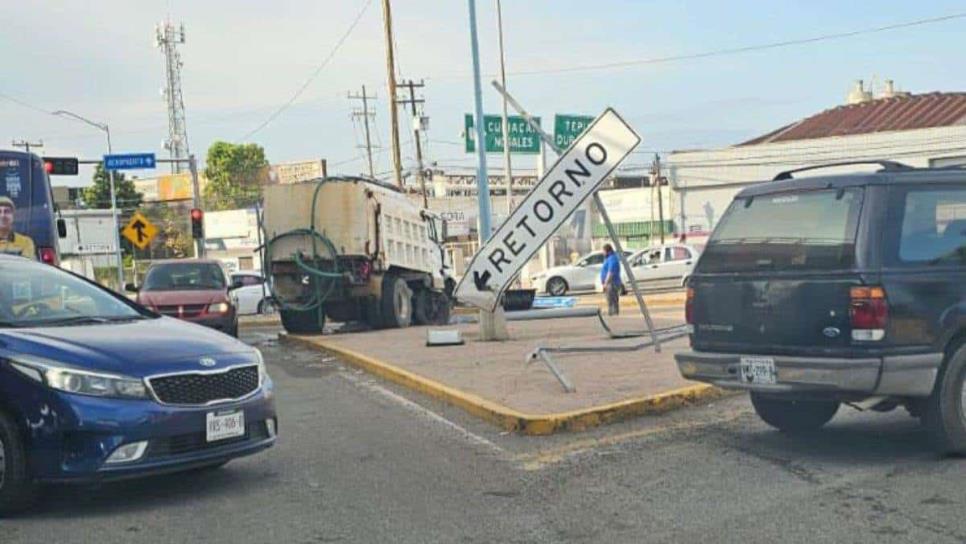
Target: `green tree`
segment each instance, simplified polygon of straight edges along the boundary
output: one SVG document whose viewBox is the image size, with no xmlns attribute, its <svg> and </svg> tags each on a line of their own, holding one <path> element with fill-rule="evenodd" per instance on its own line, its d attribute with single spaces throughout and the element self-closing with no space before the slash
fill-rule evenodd
<svg viewBox="0 0 966 544">
<path fill-rule="evenodd" d="M 102 164 L 97 164 L 93 180 L 93 185 L 83 190 L 83 199 L 89 208 L 111 209 L 111 201 L 110 182 L 107 171 L 105 171 Z M 125 179 L 124 174 L 115 172 L 115 185 L 117 204 L 118 208 L 137 208 L 143 200 L 143 195 L 137 192 L 133 181 Z"/>
<path fill-rule="evenodd" d="M 256 144 L 234 144 L 216 140 L 210 147 L 207 153 L 205 174 L 207 181 L 204 193 L 207 210 L 215 211 L 250 207 L 256 203 L 261 195 L 261 183 L 269 165 L 262 147 Z"/>
</svg>

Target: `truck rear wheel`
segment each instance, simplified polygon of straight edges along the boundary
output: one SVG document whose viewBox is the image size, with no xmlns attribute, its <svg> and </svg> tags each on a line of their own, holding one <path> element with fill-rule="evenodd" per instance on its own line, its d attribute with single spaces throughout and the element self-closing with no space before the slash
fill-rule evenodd
<svg viewBox="0 0 966 544">
<path fill-rule="evenodd" d="M 839 409 L 839 403 L 835 401 L 788 400 L 765 396 L 752 392 L 751 399 L 754 408 L 759 417 L 769 425 L 781 431 L 791 433 L 813 431 L 820 428 L 831 420 Z"/>
<path fill-rule="evenodd" d="M 404 328 L 411 325 L 413 314 L 413 292 L 404 279 L 388 274 L 383 281 L 381 314 L 384 328 Z"/>
<path fill-rule="evenodd" d="M 325 323 L 325 314 L 318 309 L 306 310 L 299 310 L 281 309 L 279 313 L 283 327 L 289 334 L 322 334 Z"/>
<path fill-rule="evenodd" d="M 947 360 L 939 374 L 934 391 L 925 404 L 922 421 L 930 436 L 935 447 L 940 454 L 966 454 L 966 346 L 962 346 Z"/>
<path fill-rule="evenodd" d="M 450 303 L 448 297 L 442 293 L 437 292 L 426 289 L 419 289 L 413 297 L 414 304 L 413 311 L 413 319 L 416 324 L 421 325 L 445 325 L 449 324 L 450 314 Z"/>
</svg>

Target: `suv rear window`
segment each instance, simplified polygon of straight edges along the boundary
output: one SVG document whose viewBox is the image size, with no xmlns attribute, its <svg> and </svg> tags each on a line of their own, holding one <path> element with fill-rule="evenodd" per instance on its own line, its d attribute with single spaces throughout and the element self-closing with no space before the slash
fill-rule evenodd
<svg viewBox="0 0 966 544">
<path fill-rule="evenodd" d="M 720 221 L 706 247 L 698 266 L 698 271 L 707 273 L 722 272 L 801 270 L 821 270 L 849 268 L 855 264 L 855 242 L 859 216 L 864 192 L 861 188 L 771 194 L 735 200 Z"/>
</svg>

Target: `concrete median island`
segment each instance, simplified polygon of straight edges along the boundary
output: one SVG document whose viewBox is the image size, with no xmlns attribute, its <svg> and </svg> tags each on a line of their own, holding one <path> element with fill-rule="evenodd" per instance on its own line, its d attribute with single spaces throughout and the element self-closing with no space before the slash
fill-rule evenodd
<svg viewBox="0 0 966 544">
<path fill-rule="evenodd" d="M 595 317 L 509 322 L 511 339 L 503 342 L 480 342 L 477 325 L 457 325 L 465 341 L 462 346 L 426 347 L 426 327 L 315 336 L 283 335 L 283 340 L 334 353 L 348 363 L 393 382 L 456 406 L 508 430 L 537 435 L 566 430 L 580 430 L 634 416 L 660 413 L 722 395 L 719 389 L 681 379 L 673 359 L 674 352 L 687 348 L 687 337 L 666 342 L 660 354 L 649 348 L 631 352 L 566 354 L 557 352 L 552 357 L 576 388 L 574 393 L 566 393 L 547 367 L 538 361 L 527 364 L 527 356 L 538 347 L 589 346 L 627 346 L 644 342 L 648 338 L 609 339 Z M 643 320 L 639 315 L 609 319 L 610 326 L 617 330 L 643 330 Z M 679 317 L 656 316 L 655 323 L 659 329 L 681 324 Z"/>
</svg>

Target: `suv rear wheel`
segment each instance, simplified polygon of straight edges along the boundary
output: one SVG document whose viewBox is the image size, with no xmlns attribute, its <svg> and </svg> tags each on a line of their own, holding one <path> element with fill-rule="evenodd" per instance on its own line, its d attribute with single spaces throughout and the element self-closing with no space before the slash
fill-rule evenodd
<svg viewBox="0 0 966 544">
<path fill-rule="evenodd" d="M 36 497 L 37 488 L 28 474 L 26 456 L 23 440 L 19 431 L 12 419 L 0 411 L 0 515 L 21 511 L 30 506 Z"/>
<path fill-rule="evenodd" d="M 927 401 L 923 414 L 922 420 L 937 450 L 942 454 L 966 454 L 966 346 L 961 346 L 945 363 L 939 374 L 934 391 Z"/>
<path fill-rule="evenodd" d="M 759 417 L 769 425 L 784 432 L 805 432 L 819 429 L 833 418 L 839 407 L 839 402 L 833 401 L 789 400 L 765 396 L 752 391 L 751 396 L 752 405 Z"/>
</svg>

